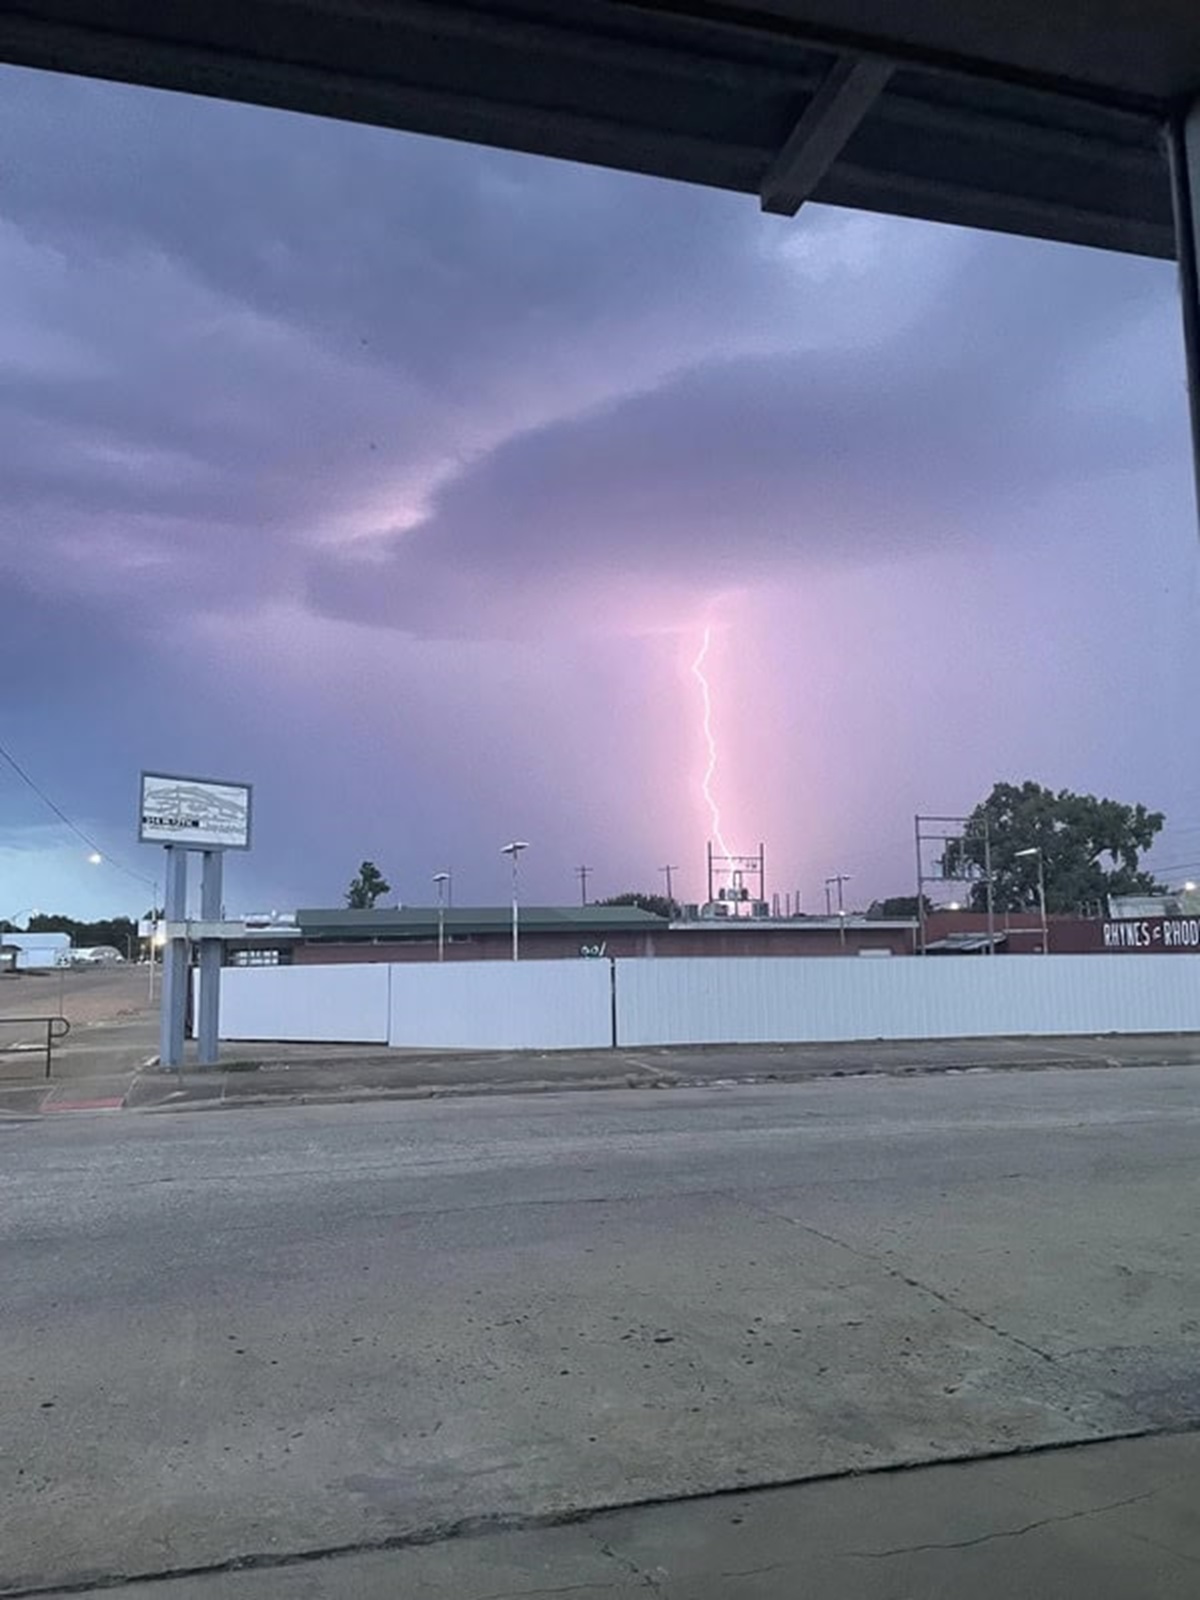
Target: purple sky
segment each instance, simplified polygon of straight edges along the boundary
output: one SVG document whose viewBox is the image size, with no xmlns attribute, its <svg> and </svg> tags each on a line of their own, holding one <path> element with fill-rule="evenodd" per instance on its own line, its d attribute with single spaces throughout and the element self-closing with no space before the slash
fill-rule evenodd
<svg viewBox="0 0 1200 1600">
<path fill-rule="evenodd" d="M 132 842 L 140 766 L 254 782 L 257 846 L 228 869 L 230 911 L 336 902 L 359 859 L 373 856 L 407 903 L 430 900 L 432 872 L 451 866 L 459 904 L 503 898 L 507 838 L 532 841 L 522 866 L 529 898 L 570 902 L 584 861 L 594 895 L 661 886 L 660 864 L 678 864 L 677 892 L 699 894 L 707 825 L 700 691 L 690 669 L 706 628 L 724 835 L 735 849 L 766 845 L 770 887 L 819 906 L 826 874 L 850 872 L 852 901 L 911 891 L 912 812 L 967 810 L 998 778 L 1101 791 L 1168 811 L 1159 862 L 1169 878 L 1200 867 L 1200 757 L 1195 736 L 1197 553 L 1174 271 L 1168 264 L 809 207 L 795 220 L 762 217 L 747 198 L 196 99 L 8 70 L 0 73 L 0 551 L 6 601 L 0 639 L 0 737 L 87 833 L 152 879 L 158 854 Z M 9 771 L 0 775 L 0 917 L 34 905 L 82 914 L 144 909 L 150 892 L 108 863 L 100 868 Z"/>
</svg>

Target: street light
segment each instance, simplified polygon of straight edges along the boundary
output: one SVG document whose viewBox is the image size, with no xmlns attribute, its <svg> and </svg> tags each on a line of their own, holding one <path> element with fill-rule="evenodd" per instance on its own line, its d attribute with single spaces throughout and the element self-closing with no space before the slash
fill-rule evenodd
<svg viewBox="0 0 1200 1600">
<path fill-rule="evenodd" d="M 1032 846 L 1014 852 L 1015 858 L 1037 857 L 1038 879 L 1038 890 L 1042 938 L 1042 955 L 1049 955 L 1044 866 L 1044 854 L 1041 846 Z"/>
<path fill-rule="evenodd" d="M 825 878 L 826 915 L 831 915 L 830 887 L 836 884 L 837 892 L 837 913 L 839 920 L 839 936 L 841 949 L 845 951 L 846 939 L 846 934 L 844 898 L 844 884 L 850 881 L 850 874 L 839 873 Z"/>
<path fill-rule="evenodd" d="M 511 865 L 512 895 L 512 958 L 515 963 L 519 958 L 519 885 L 518 866 L 520 853 L 529 847 L 527 841 L 515 840 L 503 847 L 501 853 L 510 857 Z"/>
<path fill-rule="evenodd" d="M 1184 881 L 1183 888 L 1184 892 L 1191 893 L 1196 891 L 1197 885 L 1195 881 L 1191 880 Z"/>
<path fill-rule="evenodd" d="M 438 927 L 438 962 L 444 961 L 445 929 L 445 901 L 446 887 L 450 880 L 450 872 L 443 871 L 434 874 L 433 881 L 436 886 L 437 895 Z"/>
<path fill-rule="evenodd" d="M 93 850 L 88 856 L 87 861 L 92 865 L 100 865 L 103 861 L 103 857 L 100 852 Z"/>
</svg>

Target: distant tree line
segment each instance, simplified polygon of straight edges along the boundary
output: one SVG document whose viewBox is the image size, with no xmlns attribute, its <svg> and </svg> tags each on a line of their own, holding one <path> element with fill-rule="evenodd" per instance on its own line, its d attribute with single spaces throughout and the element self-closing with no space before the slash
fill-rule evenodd
<svg viewBox="0 0 1200 1600">
<path fill-rule="evenodd" d="M 125 916 L 94 921 L 84 921 L 60 914 L 38 914 L 29 916 L 24 930 L 7 921 L 0 922 L 0 934 L 19 932 L 58 932 L 68 934 L 73 948 L 110 946 L 124 956 L 136 958 L 139 942 L 136 922 Z"/>
</svg>

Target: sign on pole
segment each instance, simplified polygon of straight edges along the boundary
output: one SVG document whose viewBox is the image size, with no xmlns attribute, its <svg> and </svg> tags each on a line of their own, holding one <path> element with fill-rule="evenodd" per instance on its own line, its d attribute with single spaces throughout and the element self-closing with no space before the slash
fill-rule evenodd
<svg viewBox="0 0 1200 1600">
<path fill-rule="evenodd" d="M 202 855 L 201 924 L 210 927 L 222 919 L 222 884 L 224 851 L 250 848 L 252 791 L 250 785 L 145 771 L 141 773 L 138 840 L 166 847 L 166 894 L 164 904 L 168 936 L 164 952 L 160 1060 L 162 1067 L 175 1070 L 183 1067 L 190 964 L 187 931 L 187 865 L 190 852 Z M 201 932 L 199 939 L 199 991 L 197 1007 L 198 1062 L 202 1066 L 216 1064 L 219 1052 L 219 1000 L 222 940 Z"/>
<path fill-rule="evenodd" d="M 142 772 L 139 818 L 139 841 L 200 850 L 244 850 L 250 847 L 252 786 L 149 772 Z"/>
</svg>

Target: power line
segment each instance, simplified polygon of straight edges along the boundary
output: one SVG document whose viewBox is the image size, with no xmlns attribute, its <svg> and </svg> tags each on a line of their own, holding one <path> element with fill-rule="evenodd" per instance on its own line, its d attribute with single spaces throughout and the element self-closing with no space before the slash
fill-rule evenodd
<svg viewBox="0 0 1200 1600">
<path fill-rule="evenodd" d="M 40 786 L 4 745 L 0 742 L 0 756 L 26 785 L 69 830 L 94 854 L 128 876 L 157 889 L 155 881 L 129 867 L 101 848 L 99 844 L 73 821 L 64 811 Z"/>
</svg>

